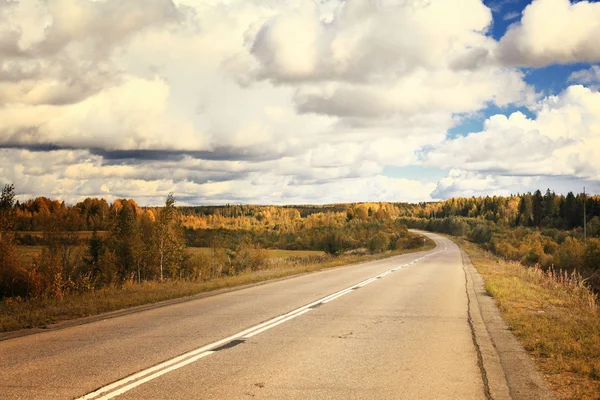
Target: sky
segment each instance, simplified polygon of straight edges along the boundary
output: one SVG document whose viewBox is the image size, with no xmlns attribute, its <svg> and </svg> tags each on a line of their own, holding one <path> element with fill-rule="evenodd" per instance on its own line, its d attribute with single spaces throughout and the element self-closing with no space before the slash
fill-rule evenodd
<svg viewBox="0 0 600 400">
<path fill-rule="evenodd" d="M 418 202 L 461 196 L 505 195 L 549 188 L 559 193 L 587 191 L 600 194 L 600 1 L 551 0 L 143 0 L 0 0 L 0 183 L 13 183 L 20 200 L 46 195 L 73 204 L 88 197 L 133 198 L 141 205 L 159 205 L 171 191 L 181 205 L 230 204 L 322 204 L 369 201 Z"/>
</svg>

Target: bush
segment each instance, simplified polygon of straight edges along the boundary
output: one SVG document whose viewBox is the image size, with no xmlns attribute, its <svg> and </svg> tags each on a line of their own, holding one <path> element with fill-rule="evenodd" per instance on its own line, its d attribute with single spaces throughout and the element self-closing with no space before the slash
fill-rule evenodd
<svg viewBox="0 0 600 400">
<path fill-rule="evenodd" d="M 558 247 L 553 259 L 555 265 L 559 268 L 573 270 L 579 268 L 583 265 L 583 259 L 586 251 L 583 243 L 571 237 L 567 237 L 562 244 Z"/>
<path fill-rule="evenodd" d="M 22 268 L 16 255 L 15 246 L 4 241 L 0 241 L 0 298 L 7 297 L 19 296 L 24 298 L 28 296 L 29 278 L 25 270 Z"/>
<path fill-rule="evenodd" d="M 324 235 L 321 240 L 320 243 L 321 250 L 328 254 L 334 255 L 338 255 L 342 253 L 346 249 L 350 248 L 348 241 L 343 235 L 343 234 L 334 228 L 330 228 Z"/>
<path fill-rule="evenodd" d="M 233 271 L 235 274 L 248 269 L 256 270 L 267 265 L 268 255 L 266 250 L 258 247 L 248 242 L 244 242 L 235 249 L 235 251 L 230 254 Z"/>
<path fill-rule="evenodd" d="M 585 251 L 584 260 L 584 267 L 593 270 L 600 270 L 600 239 L 595 239 L 593 238 L 588 240 L 588 243 Z"/>
<path fill-rule="evenodd" d="M 482 224 L 478 224 L 472 228 L 468 235 L 469 240 L 479 244 L 490 243 L 492 238 L 492 230 L 486 225 Z"/>
<path fill-rule="evenodd" d="M 389 240 L 388 236 L 384 232 L 380 232 L 370 240 L 368 244 L 368 248 L 371 252 L 376 253 L 380 253 L 388 250 L 389 246 Z"/>
</svg>

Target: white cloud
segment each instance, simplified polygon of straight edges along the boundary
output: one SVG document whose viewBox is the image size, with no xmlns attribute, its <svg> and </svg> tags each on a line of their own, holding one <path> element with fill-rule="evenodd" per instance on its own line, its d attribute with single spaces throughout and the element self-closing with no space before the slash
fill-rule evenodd
<svg viewBox="0 0 600 400">
<path fill-rule="evenodd" d="M 511 175 L 536 176 L 567 176 L 577 179 L 600 180 L 600 165 L 597 161 L 599 156 L 600 142 L 600 93 L 581 86 L 571 86 L 558 96 L 550 96 L 540 101 L 534 108 L 536 119 L 529 119 L 519 111 L 507 117 L 503 115 L 495 115 L 486 120 L 484 131 L 453 139 L 448 140 L 435 146 L 424 158 L 425 164 L 448 168 L 459 168 L 465 170 Z"/>
<path fill-rule="evenodd" d="M 334 83 L 326 85 L 309 85 L 298 91 L 295 101 L 300 112 L 333 115 L 342 117 L 387 118 L 397 114 L 415 115 L 433 110 L 453 113 L 472 112 L 486 107 L 489 101 L 501 106 L 511 103 L 532 101 L 535 95 L 532 90 L 523 82 L 521 73 L 513 70 L 487 68 L 474 71 L 467 70 L 459 71 L 443 70 L 432 72 L 421 70 L 411 73 L 400 79 L 376 85 L 358 85 L 350 83 Z"/>
<path fill-rule="evenodd" d="M 497 56 L 502 62 L 510 65 L 531 66 L 538 67 L 554 63 L 594 62 L 600 60 L 600 4 L 586 1 L 580 1 L 572 3 L 568 0 L 534 0 L 523 11 L 521 21 L 511 26 L 500 42 Z"/>
<path fill-rule="evenodd" d="M 378 200 L 428 200 L 436 185 L 382 176 L 386 166 L 402 167 L 417 164 L 423 147 L 434 149 L 428 162 L 478 173 L 502 167 L 547 173 L 553 168 L 536 155 L 546 148 L 556 163 L 569 160 L 560 171 L 593 178 L 596 172 L 589 159 L 596 154 L 588 141 L 576 157 L 564 155 L 580 141 L 578 129 L 595 129 L 586 105 L 570 99 L 544 100 L 558 117 L 551 123 L 577 132 L 552 138 L 539 130 L 541 111 L 535 122 L 519 116 L 491 118 L 488 126 L 515 142 L 523 140 L 533 157 L 517 163 L 512 155 L 520 148 L 500 139 L 502 160 L 461 150 L 462 142 L 444 142 L 447 130 L 456 124 L 456 114 L 473 114 L 490 105 L 535 104 L 535 95 L 518 69 L 493 63 L 498 43 L 486 34 L 491 24 L 491 12 L 481 0 L 411 0 L 288 0 L 149 0 L 142 6 L 136 0 L 0 0 L 0 165 L 0 180 L 16 182 L 21 195 L 53 195 L 72 202 L 85 196 L 140 197 L 140 204 L 159 204 L 170 190 L 187 202 L 243 202 L 266 203 Z M 466 140 L 464 147 L 486 146 L 486 140 Z M 586 123 L 568 119 L 566 115 L 582 117 Z M 557 104 L 564 100 L 572 106 L 572 111 Z M 442 141 L 453 155 L 440 151 Z"/>
<path fill-rule="evenodd" d="M 260 63 L 259 76 L 281 82 L 292 82 L 300 80 L 345 80 L 358 82 L 379 81 L 396 78 L 420 68 L 436 70 L 448 67 L 453 59 L 463 54 L 468 48 L 489 46 L 492 42 L 483 34 L 491 22 L 491 11 L 478 0 L 462 0 L 455 2 L 436 0 L 425 2 L 347 0 L 339 3 L 330 22 L 323 22 L 319 6 L 313 1 L 302 1 L 299 7 L 285 10 L 266 21 L 256 32 L 250 44 L 250 51 Z"/>
<path fill-rule="evenodd" d="M 573 82 L 581 84 L 593 85 L 600 84 L 600 65 L 592 65 L 589 69 L 585 69 L 572 72 L 568 78 L 568 82 Z"/>
<path fill-rule="evenodd" d="M 503 16 L 503 20 L 506 21 L 514 20 L 515 19 L 521 16 L 521 13 L 519 12 L 508 12 Z"/>
<path fill-rule="evenodd" d="M 0 141 L 7 144 L 31 146 L 49 144 L 65 147 L 116 149 L 128 150 L 137 149 L 203 149 L 203 137 L 188 124 L 169 120 L 166 114 L 169 91 L 168 85 L 160 79 L 146 80 L 133 77 L 127 79 L 120 85 L 103 91 L 69 107 L 47 105 L 31 106 L 20 104 L 11 105 L 0 109 Z M 44 87 L 36 87 L 34 91 L 41 91 L 28 95 L 35 96 L 44 96 Z M 174 131 L 178 140 L 174 141 Z"/>
<path fill-rule="evenodd" d="M 286 204 L 327 203 L 362 200 L 369 201 L 422 201 L 431 199 L 429 195 L 436 184 L 423 184 L 417 181 L 382 176 L 376 171 L 358 174 L 327 168 L 320 170 L 332 176 L 317 176 L 298 179 L 288 175 L 269 170 L 267 165 L 263 166 L 263 170 L 251 172 L 251 163 L 232 164 L 228 162 L 209 162 L 202 166 L 199 160 L 185 159 L 180 162 L 153 161 L 138 165 L 103 165 L 101 157 L 92 155 L 84 150 L 72 151 L 68 150 L 40 153 L 23 150 L 5 150 L 0 150 L 0 177 L 17 183 L 21 200 L 39 196 L 48 196 L 72 203 L 91 197 L 103 197 L 110 201 L 124 197 L 133 197 L 142 205 L 161 204 L 168 192 L 174 192 L 181 204 L 220 204 L 224 202 L 239 203 L 267 203 Z"/>
<path fill-rule="evenodd" d="M 522 191 L 524 187 L 529 187 L 534 179 L 527 177 L 522 177 L 508 176 L 489 174 L 480 174 L 476 172 L 454 169 L 450 171 L 448 176 L 440 180 L 437 184 L 436 189 L 432 192 L 431 197 L 438 199 L 445 199 L 453 197 L 491 196 L 495 195 L 500 196 L 507 196 Z"/>
</svg>

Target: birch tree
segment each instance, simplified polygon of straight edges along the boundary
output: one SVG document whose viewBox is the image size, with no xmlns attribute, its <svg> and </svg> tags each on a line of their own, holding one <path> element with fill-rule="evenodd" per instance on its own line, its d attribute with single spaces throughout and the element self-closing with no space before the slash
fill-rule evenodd
<svg viewBox="0 0 600 400">
<path fill-rule="evenodd" d="M 176 269 L 181 266 L 185 255 L 185 243 L 180 222 L 178 213 L 175 207 L 175 200 L 172 192 L 167 197 L 164 207 L 159 210 L 156 219 L 154 230 L 154 240 L 158 254 L 160 274 L 160 281 L 164 281 L 164 274 L 167 267 L 173 276 Z"/>
</svg>

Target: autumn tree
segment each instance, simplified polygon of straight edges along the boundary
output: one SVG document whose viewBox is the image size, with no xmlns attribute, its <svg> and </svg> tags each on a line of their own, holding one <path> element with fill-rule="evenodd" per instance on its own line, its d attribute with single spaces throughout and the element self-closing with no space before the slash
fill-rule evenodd
<svg viewBox="0 0 600 400">
<path fill-rule="evenodd" d="M 117 207 L 113 207 L 114 217 L 111 229 L 110 241 L 110 245 L 114 251 L 117 261 L 117 268 L 118 274 L 121 280 L 130 278 L 134 274 L 138 275 L 139 281 L 139 267 L 141 260 L 143 245 L 141 238 L 141 231 L 137 216 L 137 205 L 129 200 L 120 200 Z"/>
<path fill-rule="evenodd" d="M 171 192 L 167 197 L 165 204 L 158 212 L 154 228 L 154 244 L 159 257 L 160 280 L 163 281 L 165 268 L 173 275 L 176 269 L 181 266 L 185 256 L 185 242 L 183 236 L 183 232 L 178 213 L 175 207 L 175 198 Z"/>
<path fill-rule="evenodd" d="M 8 184 L 3 187 L 0 197 L 0 298 L 7 296 L 12 296 L 16 295 L 25 296 L 27 288 L 27 278 L 25 272 L 21 267 L 16 252 L 16 247 L 14 243 L 14 220 L 15 216 L 14 209 L 15 199 L 14 186 Z"/>
</svg>

